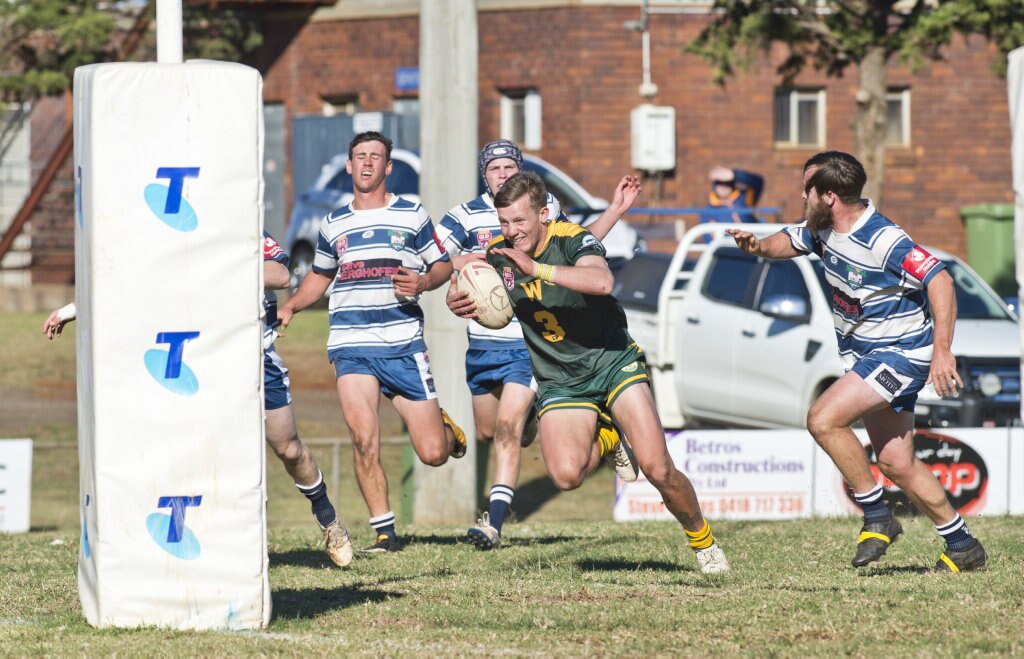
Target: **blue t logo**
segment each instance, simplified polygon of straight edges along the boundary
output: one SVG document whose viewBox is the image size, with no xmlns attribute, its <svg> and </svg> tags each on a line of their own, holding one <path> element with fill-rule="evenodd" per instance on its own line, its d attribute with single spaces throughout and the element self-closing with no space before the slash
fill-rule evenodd
<svg viewBox="0 0 1024 659">
<path fill-rule="evenodd" d="M 166 178 L 170 180 L 164 209 L 164 213 L 169 214 L 175 214 L 179 212 L 182 200 L 182 194 L 185 178 L 197 178 L 201 169 L 197 167 L 161 167 L 157 169 L 156 178 L 160 179 Z"/>
<path fill-rule="evenodd" d="M 144 362 L 147 370 L 154 379 L 165 388 L 173 393 L 185 396 L 190 396 L 196 394 L 199 388 L 199 383 L 195 374 L 183 360 L 184 347 L 187 342 L 200 336 L 200 331 L 181 331 L 177 332 L 161 332 L 157 334 L 156 344 L 168 344 L 168 350 L 151 349 L 144 354 Z"/>
<path fill-rule="evenodd" d="M 187 560 L 193 560 L 199 557 L 201 550 L 200 544 L 195 534 L 185 524 L 186 508 L 200 506 L 202 500 L 201 496 L 162 496 L 158 498 L 157 508 L 170 508 L 170 514 L 152 513 L 146 518 L 146 527 L 153 540 L 163 549 L 176 558 Z"/>
</svg>

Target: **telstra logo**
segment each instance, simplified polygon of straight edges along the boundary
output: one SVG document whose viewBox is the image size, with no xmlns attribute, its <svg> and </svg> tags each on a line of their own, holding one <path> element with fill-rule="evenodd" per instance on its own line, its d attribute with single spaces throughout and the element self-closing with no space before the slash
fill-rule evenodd
<svg viewBox="0 0 1024 659">
<path fill-rule="evenodd" d="M 183 196 L 184 183 L 186 178 L 198 178 L 200 167 L 159 167 L 156 173 L 156 179 L 169 179 L 169 185 L 153 183 L 146 186 L 144 190 L 144 197 L 147 204 L 157 218 L 171 228 L 184 232 L 190 232 L 196 229 L 198 225 L 198 219 L 195 210 Z"/>
<path fill-rule="evenodd" d="M 146 519 L 146 527 L 153 540 L 163 549 L 175 557 L 185 560 L 193 560 L 199 557 L 201 550 L 198 540 L 195 535 L 185 524 L 186 508 L 200 506 L 202 500 L 201 496 L 162 496 L 158 498 L 157 509 L 170 508 L 170 514 L 152 513 Z"/>
<path fill-rule="evenodd" d="M 145 352 L 144 361 L 147 370 L 154 379 L 162 386 L 173 393 L 185 396 L 191 396 L 197 394 L 199 387 L 199 382 L 195 374 L 183 360 L 183 355 L 185 343 L 200 336 L 200 331 L 188 331 L 186 332 L 161 332 L 156 335 L 156 344 L 169 344 L 168 350 L 152 349 Z"/>
</svg>

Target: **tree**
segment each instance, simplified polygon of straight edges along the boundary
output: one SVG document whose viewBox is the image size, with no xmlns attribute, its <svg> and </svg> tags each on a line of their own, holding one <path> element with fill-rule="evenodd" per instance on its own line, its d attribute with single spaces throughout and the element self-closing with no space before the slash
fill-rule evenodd
<svg viewBox="0 0 1024 659">
<path fill-rule="evenodd" d="M 788 53 L 777 70 L 785 85 L 791 83 L 808 64 L 832 77 L 842 77 L 848 66 L 856 65 L 858 79 L 857 106 L 853 127 L 855 155 L 863 162 L 869 178 L 865 194 L 877 203 L 881 202 L 887 120 L 887 65 L 894 55 L 917 71 L 929 60 L 942 60 L 943 50 L 956 34 L 978 34 L 996 45 L 1000 56 L 993 67 L 996 74 L 1005 75 L 1006 53 L 1024 43 L 1024 1 L 1009 0 L 716 0 L 712 12 L 716 17 L 686 49 L 711 63 L 716 81 L 720 84 L 765 55 L 773 44 L 783 44 Z"/>
<path fill-rule="evenodd" d="M 68 87 L 75 68 L 81 65 L 109 59 L 114 55 L 110 38 L 116 27 L 116 17 L 109 12 L 99 11 L 92 0 L 2 0 L 0 4 L 0 93 L 5 101 L 23 101 L 42 96 L 62 93 Z"/>
<path fill-rule="evenodd" d="M 75 67 L 88 64 L 123 59 L 131 53 L 120 52 L 129 32 L 139 26 L 137 18 L 153 17 L 155 1 L 115 0 L 100 2 L 93 0 L 0 0 L 0 101 L 9 102 L 29 101 L 40 96 L 59 94 L 70 88 Z M 186 5 L 183 17 L 183 38 L 186 57 L 237 61 L 263 43 L 259 23 L 244 12 L 228 9 L 217 9 L 214 3 L 197 1 Z M 148 50 L 154 50 L 151 35 Z"/>
</svg>

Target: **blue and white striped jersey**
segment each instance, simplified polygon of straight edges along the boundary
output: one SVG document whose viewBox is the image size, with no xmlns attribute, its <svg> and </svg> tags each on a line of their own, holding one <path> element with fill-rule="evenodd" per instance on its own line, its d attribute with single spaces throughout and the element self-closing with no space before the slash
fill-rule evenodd
<svg viewBox="0 0 1024 659">
<path fill-rule="evenodd" d="M 394 357 L 404 356 L 427 350 L 423 338 L 423 313 L 416 298 L 400 297 L 393 288 L 392 277 L 400 266 L 424 274 L 433 263 L 450 260 L 436 234 L 431 220 L 423 206 L 392 194 L 385 208 L 355 210 L 349 205 L 333 211 L 322 220 L 313 270 L 334 279 L 330 294 L 329 309 L 331 326 L 327 347 L 331 359 L 337 356 Z"/>
<path fill-rule="evenodd" d="M 925 288 L 930 280 L 945 267 L 941 261 L 914 243 L 901 228 L 875 210 L 871 202 L 847 235 L 828 230 L 815 234 L 803 224 L 782 229 L 787 233 L 794 248 L 801 253 L 815 253 L 822 259 L 831 296 L 834 323 L 841 357 L 848 369 L 857 360 L 874 351 L 898 351 L 913 363 L 926 366 L 932 358 L 933 327 Z"/>
<path fill-rule="evenodd" d="M 491 195 L 486 192 L 476 198 L 453 208 L 441 219 L 438 234 L 444 246 L 449 253 L 458 255 L 476 252 L 483 253 L 491 239 L 501 235 L 500 223 Z M 518 318 L 513 317 L 509 325 L 500 329 L 488 329 L 475 322 L 468 323 L 469 349 L 487 349 L 504 350 L 527 349 Z M 556 198 L 548 192 L 549 218 L 562 220 L 566 219 Z"/>
<path fill-rule="evenodd" d="M 264 334 L 264 345 L 268 345 L 273 342 L 273 333 L 278 324 L 277 313 L 277 296 L 275 291 L 264 289 L 264 298 L 263 302 L 265 315 Z M 263 257 L 264 261 L 271 260 L 278 262 L 287 267 L 290 259 L 279 244 L 268 232 L 263 231 Z"/>
</svg>

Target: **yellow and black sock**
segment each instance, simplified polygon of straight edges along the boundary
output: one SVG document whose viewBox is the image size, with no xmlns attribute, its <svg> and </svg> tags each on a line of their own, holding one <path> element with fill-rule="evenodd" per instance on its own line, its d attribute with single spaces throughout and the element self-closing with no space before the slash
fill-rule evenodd
<svg viewBox="0 0 1024 659">
<path fill-rule="evenodd" d="M 709 548 L 715 542 L 710 525 L 705 519 L 703 529 L 695 532 L 692 532 L 684 528 L 690 546 L 696 551 Z"/>
</svg>

